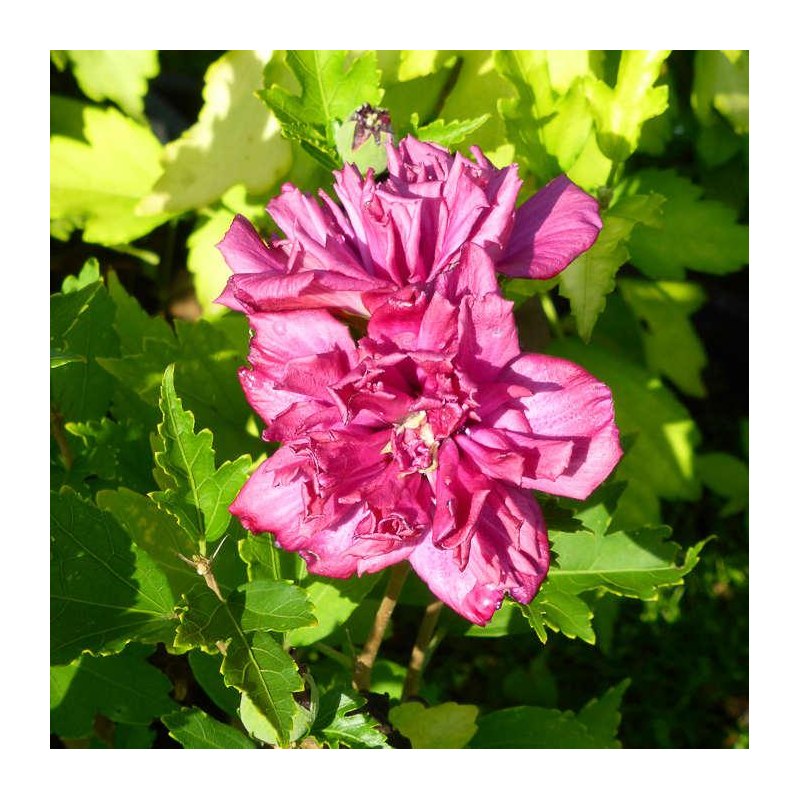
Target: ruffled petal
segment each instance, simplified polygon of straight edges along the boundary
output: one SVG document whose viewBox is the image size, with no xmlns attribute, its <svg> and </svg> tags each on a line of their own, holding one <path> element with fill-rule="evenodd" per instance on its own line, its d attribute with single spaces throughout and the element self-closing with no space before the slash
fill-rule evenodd
<svg viewBox="0 0 800 800">
<path fill-rule="evenodd" d="M 573 441 L 569 463 L 563 472 L 552 480 L 544 477 L 530 483 L 534 489 L 584 500 L 610 474 L 622 455 L 617 427 L 614 420 L 614 406 L 610 389 L 581 367 L 566 360 L 550 356 L 526 354 L 513 361 L 500 377 L 500 381 L 512 381 L 530 391 L 529 395 L 518 399 L 531 432 L 536 436 Z"/>
</svg>

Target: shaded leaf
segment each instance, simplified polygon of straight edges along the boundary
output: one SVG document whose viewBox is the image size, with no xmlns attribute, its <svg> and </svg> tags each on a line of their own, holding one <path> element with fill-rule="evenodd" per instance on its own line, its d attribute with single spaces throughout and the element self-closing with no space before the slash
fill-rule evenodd
<svg viewBox="0 0 800 800">
<path fill-rule="evenodd" d="M 72 675 L 67 690 L 55 705 L 51 704 L 51 731 L 65 738 L 81 738 L 91 734 L 95 714 L 101 714 L 114 722 L 148 726 L 153 719 L 174 709 L 176 705 L 169 695 L 173 686 L 162 672 L 147 662 L 146 657 L 152 653 L 152 647 L 130 645 L 120 654 L 98 657 L 84 655 L 76 665 L 51 668 L 57 672 L 71 671 Z"/>
<path fill-rule="evenodd" d="M 696 284 L 685 282 L 654 282 L 626 279 L 619 283 L 620 291 L 625 301 L 632 309 L 643 326 L 642 335 L 648 367 L 653 371 L 668 378 L 686 394 L 697 397 L 704 397 L 706 393 L 701 374 L 708 361 L 702 342 L 688 318 L 700 309 L 706 298 L 702 289 Z"/>
<path fill-rule="evenodd" d="M 577 716 L 574 712 L 526 706 L 506 709 L 480 716 L 478 720 L 478 731 L 467 747 L 474 749 L 517 748 L 619 748 L 621 743 L 616 739 L 619 720 L 619 703 L 630 681 L 625 680 L 607 692 L 602 698 L 590 701 Z"/>
<path fill-rule="evenodd" d="M 51 402 L 65 421 L 82 421 L 104 416 L 111 402 L 113 382 L 108 374 L 98 365 L 97 358 L 119 355 L 119 341 L 113 328 L 114 306 L 101 282 L 97 281 L 69 294 L 53 294 L 50 301 L 51 325 L 51 349 L 73 353 L 81 359 L 66 364 L 51 374 Z"/>
<path fill-rule="evenodd" d="M 478 706 L 450 702 L 427 708 L 420 702 L 409 702 L 393 707 L 389 713 L 389 722 L 404 736 L 410 740 L 413 749 L 459 749 L 465 747 L 478 730 L 475 721 L 478 715 Z"/>
<path fill-rule="evenodd" d="M 726 119 L 737 134 L 746 134 L 749 130 L 749 50 L 698 50 L 695 55 L 694 76 L 691 99 L 692 106 L 697 116 L 704 125 L 713 125 L 716 111 Z"/>
<path fill-rule="evenodd" d="M 697 469 L 699 478 L 710 490 L 728 500 L 720 513 L 721 516 L 728 516 L 745 510 L 749 504 L 749 473 L 747 464 L 729 453 L 721 452 L 714 452 L 697 455 Z"/>
<path fill-rule="evenodd" d="M 114 326 L 120 341 L 120 351 L 122 355 L 141 353 L 146 339 L 152 339 L 171 347 L 174 341 L 174 335 L 168 323 L 161 317 L 149 315 L 143 310 L 138 301 L 127 292 L 114 271 L 109 269 L 107 276 L 107 284 L 108 292 L 116 308 Z"/>
<path fill-rule="evenodd" d="M 185 708 L 166 715 L 162 717 L 162 721 L 169 731 L 170 736 L 182 744 L 186 749 L 252 749 L 257 746 L 249 737 L 232 727 L 216 720 L 198 708 Z"/>
<path fill-rule="evenodd" d="M 225 685 L 221 672 L 222 656 L 218 654 L 210 654 L 198 649 L 194 649 L 189 652 L 187 657 L 194 676 L 201 688 L 218 707 L 232 717 L 237 715 L 241 697 L 240 693 L 233 688 Z"/>
<path fill-rule="evenodd" d="M 107 653 L 120 651 L 131 639 L 146 642 L 172 641 L 177 620 L 174 612 L 175 600 L 166 578 L 152 558 L 133 543 L 112 515 L 102 511 L 70 490 L 64 488 L 60 494 L 51 493 L 51 659 L 54 664 L 68 663 L 83 652 Z"/>
<path fill-rule="evenodd" d="M 667 198 L 662 207 L 661 224 L 657 227 L 639 227 L 632 232 L 628 245 L 632 262 L 644 274 L 656 280 L 684 280 L 686 269 L 716 274 L 724 274 L 738 270 L 748 262 L 749 252 L 748 226 L 737 224 L 735 211 L 721 202 L 701 199 L 703 190 L 673 170 L 646 169 L 637 173 L 628 180 L 625 191 L 641 194 L 652 192 Z"/>
</svg>

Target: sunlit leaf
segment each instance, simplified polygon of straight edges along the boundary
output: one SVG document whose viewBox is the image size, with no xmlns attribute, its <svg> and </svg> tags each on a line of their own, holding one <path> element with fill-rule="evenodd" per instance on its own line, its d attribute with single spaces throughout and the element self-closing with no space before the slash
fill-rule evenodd
<svg viewBox="0 0 800 800">
<path fill-rule="evenodd" d="M 291 166 L 291 146 L 281 138 L 278 122 L 273 115 L 254 94 L 261 87 L 263 70 L 272 54 L 252 51 L 229 51 L 210 66 L 206 74 L 203 95 L 204 103 L 197 122 L 178 139 L 165 147 L 162 160 L 163 173 L 139 206 L 140 213 L 174 212 L 206 206 L 221 197 L 232 185 L 243 184 L 252 192 L 265 192 L 278 182 Z"/>
<path fill-rule="evenodd" d="M 80 88 L 87 97 L 98 102 L 108 99 L 117 104 L 127 115 L 142 120 L 144 115 L 144 99 L 148 89 L 148 81 L 158 75 L 159 69 L 157 50 L 66 50 L 66 55 L 71 63 L 74 76 Z"/>
<path fill-rule="evenodd" d="M 374 51 L 350 58 L 345 50 L 289 50 L 286 54 L 286 61 L 300 85 L 300 94 L 295 94 L 275 83 L 259 93 L 281 123 L 284 136 L 298 142 L 325 166 L 332 169 L 341 166 L 333 135 L 332 121 L 344 122 L 365 103 L 374 107 L 379 105 L 383 94 Z"/>
<path fill-rule="evenodd" d="M 162 147 L 152 132 L 146 127 L 123 115 L 114 108 L 101 109 L 82 105 L 66 99 L 59 99 L 53 102 L 52 113 L 56 121 L 56 129 L 50 140 L 50 216 L 52 220 L 64 220 L 74 227 L 83 229 L 84 241 L 112 245 L 130 242 L 153 230 L 168 219 L 168 215 L 152 212 L 140 213 L 135 210 L 140 199 L 148 193 L 161 172 L 159 161 Z M 72 138 L 59 132 L 57 126 L 59 114 L 74 114 L 80 112 L 83 138 Z"/>
<path fill-rule="evenodd" d="M 475 721 L 478 715 L 478 706 L 450 702 L 427 708 L 418 702 L 409 702 L 396 706 L 390 710 L 389 721 L 402 735 L 409 739 L 413 749 L 459 749 L 466 746 L 478 730 Z"/>
</svg>

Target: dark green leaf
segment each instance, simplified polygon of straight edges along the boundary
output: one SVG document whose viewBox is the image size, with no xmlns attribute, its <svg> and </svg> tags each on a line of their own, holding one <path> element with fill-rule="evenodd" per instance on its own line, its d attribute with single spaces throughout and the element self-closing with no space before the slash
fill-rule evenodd
<svg viewBox="0 0 800 800">
<path fill-rule="evenodd" d="M 51 295 L 51 347 L 81 356 L 81 361 L 67 364 L 51 374 L 51 402 L 65 421 L 82 421 L 104 416 L 110 404 L 113 387 L 113 380 L 97 363 L 96 358 L 119 355 L 119 341 L 113 328 L 114 306 L 101 282 L 97 281 L 74 292 Z"/>
<path fill-rule="evenodd" d="M 729 500 L 720 513 L 724 516 L 735 514 L 747 508 L 749 503 L 749 474 L 747 465 L 739 459 L 728 453 L 720 452 L 715 452 L 697 455 L 697 468 L 700 479 L 711 491 Z"/>
<path fill-rule="evenodd" d="M 222 658 L 220 654 L 211 654 L 195 648 L 188 653 L 188 660 L 194 676 L 200 686 L 215 704 L 232 718 L 237 716 L 241 696 L 239 692 L 233 688 L 225 685 L 221 672 Z"/>
<path fill-rule="evenodd" d="M 318 713 L 311 732 L 317 739 L 335 749 L 343 745 L 349 748 L 388 749 L 385 736 L 378 728 L 378 724 L 374 719 L 363 713 L 356 713 L 366 702 L 363 698 L 334 689 L 321 697 Z"/>
<path fill-rule="evenodd" d="M 166 715 L 162 717 L 162 721 L 169 731 L 170 735 L 188 749 L 251 749 L 256 747 L 255 743 L 247 736 L 234 728 L 216 720 L 198 708 L 185 708 Z"/>
<path fill-rule="evenodd" d="M 738 270 L 748 262 L 749 254 L 748 226 L 737 224 L 735 211 L 721 202 L 702 199 L 702 189 L 672 170 L 647 169 L 637 173 L 627 181 L 626 191 L 638 194 L 655 193 L 666 197 L 660 227 L 639 227 L 632 232 L 628 245 L 632 263 L 647 276 L 656 280 L 684 280 L 686 269 L 716 274 L 724 274 Z"/>
<path fill-rule="evenodd" d="M 55 705 L 51 705 L 51 731 L 65 738 L 81 738 L 91 733 L 95 714 L 101 714 L 113 721 L 135 725 L 149 725 L 153 719 L 174 709 L 176 704 L 169 696 L 172 686 L 168 678 L 159 670 L 145 660 L 153 648 L 130 644 L 120 654 L 98 657 L 84 655 L 76 665 L 51 668 L 55 672 L 72 672 L 67 690 Z"/>
<path fill-rule="evenodd" d="M 51 493 L 51 660 L 57 664 L 68 663 L 83 652 L 106 653 L 119 651 L 133 639 L 145 642 L 171 641 L 176 626 L 175 599 L 165 576 L 153 559 L 133 543 L 112 515 L 100 510 L 67 488 L 60 494 Z"/>
<path fill-rule="evenodd" d="M 107 276 L 108 292 L 116 307 L 114 326 L 120 340 L 120 351 L 122 355 L 141 353 L 146 339 L 153 339 L 163 344 L 162 346 L 170 347 L 174 346 L 174 334 L 165 320 L 160 317 L 152 317 L 143 310 L 137 300 L 129 295 L 120 282 L 115 272 L 110 270 Z"/>
</svg>

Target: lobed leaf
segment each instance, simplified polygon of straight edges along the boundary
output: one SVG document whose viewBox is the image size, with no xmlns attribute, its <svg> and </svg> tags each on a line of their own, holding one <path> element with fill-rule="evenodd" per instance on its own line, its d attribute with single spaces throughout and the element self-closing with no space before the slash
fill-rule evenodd
<svg viewBox="0 0 800 800">
<path fill-rule="evenodd" d="M 68 50 L 63 52 L 71 64 L 74 76 L 82 92 L 97 103 L 107 99 L 115 103 L 129 116 L 139 120 L 144 120 L 144 98 L 148 90 L 148 81 L 159 74 L 158 50 Z"/>
<path fill-rule="evenodd" d="M 98 657 L 83 655 L 76 664 L 51 668 L 51 686 L 54 675 L 57 684 L 62 676 L 69 674 L 69 682 L 65 691 L 59 691 L 54 703 L 51 695 L 51 732 L 68 739 L 82 738 L 91 734 L 96 713 L 101 714 L 114 722 L 147 727 L 154 719 L 177 707 L 170 696 L 172 684 L 164 674 L 145 659 L 154 651 L 152 647 L 130 644 L 120 654 Z"/>
<path fill-rule="evenodd" d="M 57 128 L 50 139 L 50 218 L 70 228 L 82 228 L 84 241 L 110 246 L 122 244 L 139 238 L 165 222 L 170 216 L 162 213 L 148 214 L 136 212 L 138 202 L 150 189 L 161 173 L 160 163 L 161 145 L 150 130 L 112 108 L 100 109 L 57 97 L 51 105 L 51 123 Z M 75 138 L 58 130 L 61 116 L 69 118 L 80 115 L 81 138 Z M 70 122 L 62 126 L 69 130 Z"/>
<path fill-rule="evenodd" d="M 749 239 L 747 226 L 736 223 L 736 212 L 722 202 L 702 199 L 703 189 L 672 170 L 647 169 L 634 174 L 626 183 L 626 191 L 639 194 L 656 193 L 666 198 L 662 208 L 661 224 L 657 227 L 639 227 L 632 232 L 628 245 L 632 262 L 642 273 L 655 280 L 684 280 L 686 269 L 720 275 L 739 270 L 749 261 Z"/>
<path fill-rule="evenodd" d="M 66 488 L 59 494 L 51 493 L 51 661 L 56 664 L 66 664 L 84 652 L 103 654 L 117 652 L 132 640 L 144 642 L 172 641 L 176 625 L 175 599 L 166 577 L 152 558 L 133 543 L 114 517 Z"/>
<path fill-rule="evenodd" d="M 276 117 L 254 96 L 262 81 L 262 74 L 272 55 L 257 52 L 231 50 L 207 68 L 203 93 L 203 105 L 196 123 L 164 148 L 158 178 L 143 194 L 137 210 L 141 213 L 173 213 L 206 206 L 217 200 L 233 185 L 242 184 L 251 192 L 267 192 L 287 173 L 292 163 L 291 146 L 282 139 Z"/>
<path fill-rule="evenodd" d="M 355 713 L 365 705 L 365 699 L 344 691 L 334 689 L 322 696 L 316 718 L 312 727 L 311 732 L 317 739 L 335 749 L 343 745 L 352 749 L 389 749 L 385 734 L 379 730 L 377 721 L 363 713 Z"/>
<path fill-rule="evenodd" d="M 370 51 L 350 59 L 346 51 L 290 50 L 286 52 L 286 63 L 300 84 L 300 94 L 293 94 L 277 83 L 258 93 L 275 114 L 281 124 L 284 136 L 297 142 L 328 169 L 339 168 L 341 164 L 333 134 L 332 122 L 345 122 L 355 110 L 366 103 L 377 107 L 383 96 L 375 53 Z"/>
</svg>

